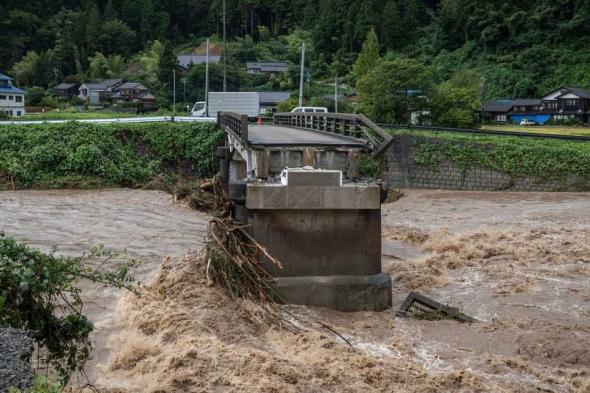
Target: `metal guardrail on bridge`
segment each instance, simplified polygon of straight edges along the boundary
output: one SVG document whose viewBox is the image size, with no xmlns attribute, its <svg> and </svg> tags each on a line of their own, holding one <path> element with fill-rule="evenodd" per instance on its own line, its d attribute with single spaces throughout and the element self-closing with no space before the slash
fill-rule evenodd
<svg viewBox="0 0 590 393">
<path fill-rule="evenodd" d="M 376 124 L 362 114 L 315 113 L 296 112 L 294 113 L 274 113 L 273 124 L 277 125 L 324 132 L 361 139 L 367 139 L 373 147 L 373 155 L 377 156 L 383 153 L 393 142 L 392 136 Z"/>
<path fill-rule="evenodd" d="M 241 142 L 244 146 L 248 144 L 248 116 L 244 114 L 240 114 L 232 112 L 217 112 L 217 122 L 218 126 L 224 129 L 229 132 L 232 136 Z"/>
<path fill-rule="evenodd" d="M 508 131 L 503 131 L 483 129 L 455 128 L 451 127 L 429 126 L 416 126 L 393 124 L 386 124 L 380 123 L 379 126 L 386 128 L 422 131 L 448 132 L 455 133 L 472 134 L 473 136 L 480 135 L 512 136 L 518 137 L 533 138 L 555 139 L 574 141 L 590 142 L 590 136 L 574 135 L 566 135 L 528 132 Z"/>
</svg>

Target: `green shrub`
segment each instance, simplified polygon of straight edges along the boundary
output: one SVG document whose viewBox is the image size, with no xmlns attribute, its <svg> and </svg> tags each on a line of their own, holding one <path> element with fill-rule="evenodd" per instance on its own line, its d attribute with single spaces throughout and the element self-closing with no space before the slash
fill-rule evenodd
<svg viewBox="0 0 590 393">
<path fill-rule="evenodd" d="M 42 376 L 38 376 L 35 378 L 35 382 L 32 388 L 25 393 L 60 393 L 63 391 L 61 385 L 56 383 L 52 383 L 46 378 Z M 14 388 L 10 388 L 8 393 L 24 393 L 22 390 Z"/>
<path fill-rule="evenodd" d="M 86 279 L 109 286 L 133 290 L 131 280 L 127 275 L 128 269 L 137 263 L 133 260 L 129 260 L 112 270 L 94 270 L 87 267 L 81 257 L 65 257 L 48 254 L 32 249 L 21 243 L 0 233 L 0 326 L 8 326 L 28 330 L 40 348 L 46 350 L 47 360 L 59 374 L 60 381 L 65 383 L 73 371 L 81 370 L 92 349 L 89 335 L 93 329 L 93 325 L 82 312 L 82 302 L 79 289 L 74 284 L 77 279 Z M 91 257 L 108 259 L 124 256 L 98 247 L 92 250 Z"/>
<path fill-rule="evenodd" d="M 114 186 L 140 187 L 156 176 L 163 174 L 180 174 L 186 177 L 212 176 L 217 170 L 216 147 L 223 141 L 223 133 L 212 123 L 166 123 L 123 125 L 102 125 L 72 122 L 63 124 L 11 125 L 0 126 L 0 188 L 31 188 L 94 187 Z"/>
</svg>

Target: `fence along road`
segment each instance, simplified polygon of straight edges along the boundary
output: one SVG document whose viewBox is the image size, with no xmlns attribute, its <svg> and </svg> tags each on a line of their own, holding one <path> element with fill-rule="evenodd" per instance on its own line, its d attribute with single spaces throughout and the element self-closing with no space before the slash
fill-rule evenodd
<svg viewBox="0 0 590 393">
<path fill-rule="evenodd" d="M 178 116 L 161 116 L 159 117 L 146 117 L 124 118 L 96 119 L 79 119 L 57 120 L 35 120 L 13 121 L 0 121 L 0 125 L 23 125 L 46 124 L 44 123 L 53 124 L 61 124 L 69 122 L 89 123 L 100 124 L 147 123 L 176 122 L 216 122 L 218 118 L 212 117 L 200 117 Z"/>
</svg>

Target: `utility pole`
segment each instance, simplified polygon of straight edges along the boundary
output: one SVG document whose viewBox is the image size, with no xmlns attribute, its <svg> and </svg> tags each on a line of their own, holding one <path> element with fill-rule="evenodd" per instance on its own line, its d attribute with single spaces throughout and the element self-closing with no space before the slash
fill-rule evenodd
<svg viewBox="0 0 590 393">
<path fill-rule="evenodd" d="M 184 78 L 182 78 L 183 86 L 183 102 L 187 103 L 186 102 L 186 81 L 187 83 L 186 77 Z"/>
<path fill-rule="evenodd" d="M 481 111 L 481 124 L 483 128 L 485 117 L 484 98 L 485 78 L 485 76 L 482 76 L 480 82 L 480 91 Z"/>
<path fill-rule="evenodd" d="M 205 116 L 207 117 L 209 116 L 208 107 L 208 102 L 209 82 L 209 39 L 207 39 L 206 44 L 206 60 L 205 91 Z"/>
<path fill-rule="evenodd" d="M 335 90 L 334 95 L 335 109 L 335 113 L 338 113 L 338 76 L 336 73 L 335 80 Z"/>
<path fill-rule="evenodd" d="M 226 92 L 227 90 L 227 70 L 226 65 L 227 49 L 226 16 L 226 0 L 223 0 L 223 91 Z"/>
<path fill-rule="evenodd" d="M 303 43 L 302 46 L 301 64 L 300 77 L 300 82 L 299 103 L 299 107 L 303 106 L 303 100 L 304 80 L 304 74 L 305 54 L 305 43 Z"/>
<path fill-rule="evenodd" d="M 175 69 L 172 70 L 173 76 L 173 118 L 172 116 L 174 122 L 174 117 L 176 113 L 176 76 Z"/>
</svg>

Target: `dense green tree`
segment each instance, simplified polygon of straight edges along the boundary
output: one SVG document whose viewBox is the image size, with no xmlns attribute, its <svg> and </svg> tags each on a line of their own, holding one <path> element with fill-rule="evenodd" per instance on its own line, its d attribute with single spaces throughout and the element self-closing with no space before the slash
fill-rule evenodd
<svg viewBox="0 0 590 393">
<path fill-rule="evenodd" d="M 476 120 L 475 113 L 481 110 L 480 92 L 482 80 L 478 74 L 470 71 L 460 71 L 453 76 L 449 81 L 443 83 L 437 87 L 432 95 L 430 106 L 435 124 L 456 127 L 469 127 L 474 125 Z"/>
<path fill-rule="evenodd" d="M 397 1 L 393 0 L 388 0 L 381 16 L 380 29 L 381 43 L 384 48 L 391 49 L 397 49 L 402 47 L 403 30 L 401 24 L 401 18 L 398 7 Z"/>
<path fill-rule="evenodd" d="M 102 25 L 102 31 L 98 39 L 98 46 L 104 54 L 125 54 L 130 52 L 134 46 L 135 38 L 136 35 L 134 31 L 129 28 L 125 23 L 117 19 L 113 19 L 106 22 Z"/>
<path fill-rule="evenodd" d="M 371 29 L 368 33 L 365 42 L 364 42 L 360 53 L 354 65 L 353 70 L 356 79 L 359 80 L 376 66 L 380 59 L 379 52 L 379 45 L 377 36 L 374 29 Z"/>
<path fill-rule="evenodd" d="M 20 61 L 14 64 L 11 74 L 15 77 L 18 77 L 19 83 L 28 86 L 32 85 L 33 78 L 33 74 L 35 70 L 36 64 L 39 60 L 39 54 L 35 51 L 29 51 Z"/>
<path fill-rule="evenodd" d="M 411 111 L 424 109 L 424 101 L 431 88 L 430 73 L 425 65 L 413 59 L 402 57 L 386 57 L 378 62 L 378 64 L 358 81 L 358 87 L 360 98 L 359 110 L 377 121 L 405 123 L 409 121 Z"/>
</svg>

